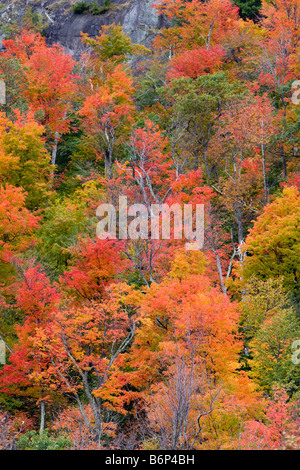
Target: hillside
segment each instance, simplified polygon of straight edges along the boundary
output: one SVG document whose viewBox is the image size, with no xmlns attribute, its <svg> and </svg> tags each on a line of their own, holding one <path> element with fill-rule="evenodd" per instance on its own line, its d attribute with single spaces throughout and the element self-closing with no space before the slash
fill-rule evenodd
<svg viewBox="0 0 300 470">
<path fill-rule="evenodd" d="M 48 43 L 59 43 L 63 47 L 77 59 L 84 48 L 80 39 L 80 31 L 84 32 L 93 37 L 99 33 L 101 26 L 113 23 L 120 24 L 123 28 L 125 33 L 129 35 L 133 42 L 144 44 L 148 44 L 154 37 L 157 31 L 162 25 L 162 20 L 161 16 L 156 14 L 152 4 L 152 0 L 113 0 L 108 7 L 108 10 L 102 13 L 92 14 L 88 9 L 82 13 L 74 13 L 72 7 L 80 2 L 73 0 L 69 1 L 61 0 L 54 1 L 48 0 L 43 0 L 39 1 L 33 0 L 29 1 L 19 0 L 1 0 L 0 5 L 0 29 L 12 23 L 21 23 L 29 9 L 33 14 L 38 15 L 39 19 L 44 27 L 44 33 Z M 104 0 L 100 0 L 96 3 L 101 8 Z M 85 4 L 94 6 L 94 3 L 89 0 Z"/>
<path fill-rule="evenodd" d="M 152 451 L 152 464 L 203 464 L 202 450 L 300 450 L 299 412 L 300 400 L 300 0 L 160 0 L 156 15 L 148 0 L 94 2 L 3 2 L 1 11 L 2 47 L 0 54 L 0 450 L 97 450 L 101 463 L 144 467 L 140 452 Z M 114 454 L 129 450 L 128 461 Z"/>
</svg>

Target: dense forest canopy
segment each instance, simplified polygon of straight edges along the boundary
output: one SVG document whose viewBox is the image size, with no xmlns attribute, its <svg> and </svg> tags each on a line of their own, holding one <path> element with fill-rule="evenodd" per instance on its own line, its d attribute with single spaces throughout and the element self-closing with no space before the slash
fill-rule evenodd
<svg viewBox="0 0 300 470">
<path fill-rule="evenodd" d="M 2 348 L 0 371 L 0 449 L 45 449 L 230 450 L 299 449 L 300 311 L 300 0 L 161 0 L 153 7 L 166 21 L 149 48 L 132 42 L 119 24 L 104 25 L 95 38 L 83 32 L 81 38 L 85 51 L 77 62 L 59 44 L 48 45 L 35 16 L 28 13 L 22 25 L 9 28 L 0 57 L 1 100 L 0 129 L 0 337 Z M 196 250 L 187 248 L 188 235 L 176 237 L 175 212 L 203 207 L 203 240 Z M 161 206 L 174 209 L 169 220 L 169 237 L 152 236 L 148 215 Z M 113 207 L 116 236 L 99 236 L 99 221 Z M 125 236 L 120 202 L 126 201 L 125 216 L 130 218 L 129 236 Z M 199 222 L 194 211 L 194 227 Z"/>
</svg>

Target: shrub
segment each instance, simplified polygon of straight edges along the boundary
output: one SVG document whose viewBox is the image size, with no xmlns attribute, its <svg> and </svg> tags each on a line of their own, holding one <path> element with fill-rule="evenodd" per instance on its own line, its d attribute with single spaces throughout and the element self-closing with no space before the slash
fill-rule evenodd
<svg viewBox="0 0 300 470">
<path fill-rule="evenodd" d="M 92 4 L 90 6 L 89 10 L 93 15 L 97 15 L 105 13 L 107 11 L 108 11 L 111 1 L 112 0 L 104 0 L 104 2 L 102 6 L 99 6 L 96 0 L 94 0 Z"/>
<path fill-rule="evenodd" d="M 32 430 L 34 431 L 29 431 L 19 437 L 17 444 L 18 449 L 23 450 L 63 450 L 71 447 L 72 443 L 68 438 L 61 436 L 56 438 L 48 435 L 47 429 L 40 434 L 36 431 Z"/>
<path fill-rule="evenodd" d="M 78 2 L 72 6 L 72 9 L 75 14 L 82 14 L 88 11 L 90 6 L 89 4 L 84 1 L 80 1 Z"/>
<path fill-rule="evenodd" d="M 84 1 L 80 1 L 73 5 L 72 9 L 75 14 L 83 14 L 89 12 L 93 15 L 99 15 L 104 13 L 107 12 L 111 3 L 111 0 L 104 0 L 104 2 L 102 6 L 98 6 L 97 0 L 95 0 L 90 4 L 89 4 Z"/>
</svg>

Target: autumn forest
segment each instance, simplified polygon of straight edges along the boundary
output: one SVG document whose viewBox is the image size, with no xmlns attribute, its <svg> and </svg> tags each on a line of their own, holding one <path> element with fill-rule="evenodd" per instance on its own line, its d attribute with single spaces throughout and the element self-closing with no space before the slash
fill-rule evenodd
<svg viewBox="0 0 300 470">
<path fill-rule="evenodd" d="M 12 25 L 6 34 L 0 58 L 1 99 L 0 112 L 0 344 L 0 450 L 294 450 L 300 448 L 300 42 L 300 0 L 233 1 L 229 0 L 160 0 L 153 7 L 164 22 L 149 46 L 134 43 L 118 23 L 103 26 L 96 37 L 81 33 L 83 52 L 78 61 L 58 44 L 48 44 L 35 16 L 27 14 L 22 25 Z M 175 237 L 173 224 L 169 237 L 122 237 L 117 217 L 117 237 L 98 237 L 99 205 L 112 204 L 119 211 L 118 200 L 126 195 L 128 206 L 141 205 L 150 210 L 151 204 L 204 207 L 204 240 L 200 248 L 187 250 L 186 239 Z"/>
</svg>

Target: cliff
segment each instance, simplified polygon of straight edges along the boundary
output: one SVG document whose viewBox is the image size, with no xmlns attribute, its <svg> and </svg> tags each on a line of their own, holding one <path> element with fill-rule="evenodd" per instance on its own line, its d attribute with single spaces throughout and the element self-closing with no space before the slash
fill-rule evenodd
<svg viewBox="0 0 300 470">
<path fill-rule="evenodd" d="M 125 33 L 129 35 L 133 42 L 146 45 L 150 43 L 163 23 L 162 17 L 155 12 L 155 8 L 151 6 L 154 0 L 111 0 L 106 11 L 100 13 L 104 0 L 86 0 L 85 4 L 89 7 L 78 13 L 74 13 L 74 5 L 78 5 L 78 0 L 59 0 L 55 1 L 45 0 L 0 0 L 0 40 L 4 37 L 9 25 L 15 23 L 20 24 L 28 12 L 43 25 L 46 38 L 49 44 L 58 43 L 76 58 L 79 57 L 84 48 L 80 38 L 80 31 L 84 32 L 94 37 L 98 34 L 101 26 L 113 23 L 122 25 Z"/>
</svg>

